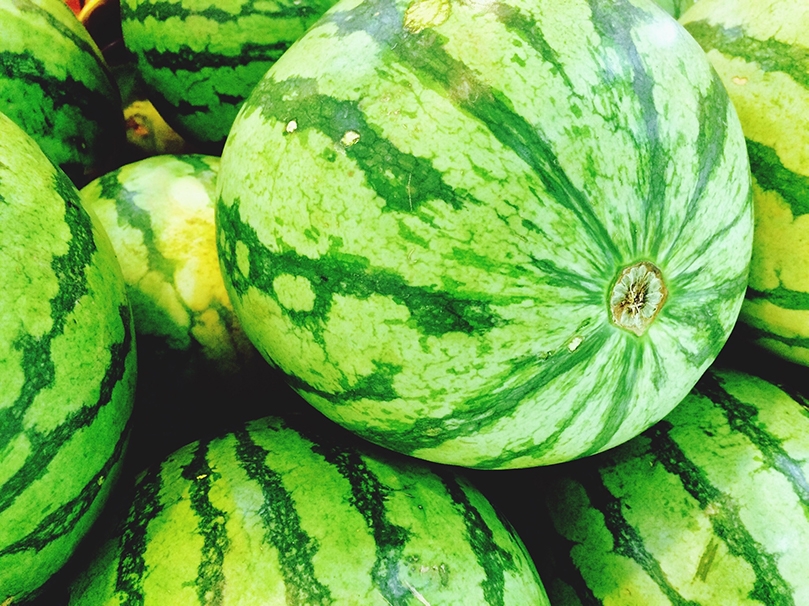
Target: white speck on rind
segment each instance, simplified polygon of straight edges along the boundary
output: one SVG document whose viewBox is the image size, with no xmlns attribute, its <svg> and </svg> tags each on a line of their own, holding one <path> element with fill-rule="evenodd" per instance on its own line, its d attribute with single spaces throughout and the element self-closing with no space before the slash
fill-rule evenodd
<svg viewBox="0 0 809 606">
<path fill-rule="evenodd" d="M 360 137 L 359 133 L 352 131 L 347 131 L 341 139 L 341 143 L 346 147 L 351 146 L 355 144 L 359 141 Z"/>
<path fill-rule="evenodd" d="M 288 133 L 292 133 L 296 131 L 298 126 L 296 121 L 294 120 L 290 120 L 287 124 L 284 130 Z"/>
<path fill-rule="evenodd" d="M 568 348 L 570 352 L 574 352 L 581 344 L 583 342 L 583 338 L 579 336 L 575 336 L 568 344 Z"/>
</svg>

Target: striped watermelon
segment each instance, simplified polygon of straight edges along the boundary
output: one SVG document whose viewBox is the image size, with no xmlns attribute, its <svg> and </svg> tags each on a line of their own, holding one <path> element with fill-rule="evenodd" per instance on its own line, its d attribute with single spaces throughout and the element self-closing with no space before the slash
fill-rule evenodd
<svg viewBox="0 0 809 606">
<path fill-rule="evenodd" d="M 802 0 L 701 0 L 683 18 L 684 25 L 703 47 L 722 78 L 738 111 L 747 142 L 754 182 L 753 190 L 756 222 L 749 288 L 741 316 L 760 345 L 792 361 L 809 366 L 809 239 L 806 234 L 809 227 L 809 3 Z"/>
<path fill-rule="evenodd" d="M 0 109 L 34 138 L 52 162 L 60 166 L 79 188 L 112 166 L 125 140 L 120 93 L 97 47 L 71 10 L 62 0 L 0 0 Z"/>
<path fill-rule="evenodd" d="M 16 603 L 36 590 L 65 562 L 98 515 L 119 472 L 127 438 L 134 391 L 135 356 L 130 313 L 121 272 L 109 241 L 90 215 L 81 206 L 78 192 L 62 171 L 53 167 L 35 142 L 8 118 L 0 113 L 0 334 L 0 568 L 0 604 Z"/>
<path fill-rule="evenodd" d="M 554 606 L 605 604 L 627 606 L 755 606 L 798 606 L 809 604 L 809 409 L 806 399 L 750 374 L 719 367 L 706 373 L 691 394 L 668 417 L 630 442 L 610 452 L 561 466 L 556 475 L 534 480 L 546 485 L 546 503 L 558 535 L 546 541 L 556 561 L 553 573 L 536 558 Z"/>
<path fill-rule="evenodd" d="M 323 413 L 373 442 L 423 459 L 480 468 L 529 467 L 588 455 L 626 441 L 664 416 L 683 398 L 718 353 L 736 319 L 745 290 L 752 235 L 749 169 L 741 128 L 722 85 L 693 39 L 653 2 L 597 1 L 539 2 L 524 4 L 378 0 L 340 2 L 275 64 L 242 108 L 223 151 L 217 208 L 220 260 L 234 307 L 252 341 L 289 376 L 292 387 Z"/>
<path fill-rule="evenodd" d="M 130 466 L 137 471 L 175 449 L 197 438 L 202 422 L 198 411 L 222 409 L 222 402 L 253 388 L 253 376 L 263 363 L 237 321 L 220 273 L 215 240 L 214 209 L 215 182 L 219 168 L 219 157 L 196 155 L 159 155 L 123 166 L 91 182 L 80 191 L 84 205 L 95 212 L 110 238 L 119 258 L 131 305 L 138 346 L 138 403 L 135 414 Z M 229 413 L 235 415 L 240 406 L 229 405 Z M 218 413 L 212 421 L 216 424 L 223 415 Z"/>
<path fill-rule="evenodd" d="M 208 153 L 220 154 L 231 125 L 241 104 L 271 65 L 335 0 L 284 0 L 269 3 L 253 0 L 238 2 L 171 0 L 120 0 L 123 37 L 126 48 L 135 54 L 142 77 L 151 92 L 151 99 L 168 123 L 184 137 Z"/>
<path fill-rule="evenodd" d="M 104 606 L 116 604 L 161 605 L 259 604 L 435 606 L 495 604 L 521 606 L 544 606 L 548 602 L 533 564 L 518 537 L 475 488 L 446 469 L 434 471 L 416 461 L 353 447 L 318 432 L 314 424 L 268 417 L 216 439 L 191 443 L 139 476 L 130 508 L 115 537 L 104 544 L 91 564 L 72 586 L 70 606 Z"/>
</svg>

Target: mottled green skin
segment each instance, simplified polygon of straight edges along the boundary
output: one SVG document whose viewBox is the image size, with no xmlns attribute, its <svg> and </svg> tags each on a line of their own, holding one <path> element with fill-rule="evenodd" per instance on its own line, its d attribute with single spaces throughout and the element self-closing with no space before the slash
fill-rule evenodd
<svg viewBox="0 0 809 606">
<path fill-rule="evenodd" d="M 126 519 L 71 588 L 70 606 L 154 606 L 170 604 L 205 605 L 307 604 L 311 606 L 388 604 L 392 606 L 455 605 L 543 606 L 549 604 L 535 569 L 520 540 L 474 487 L 448 470 L 433 471 L 424 464 L 336 440 L 332 426 L 323 434 L 309 423 L 268 417 L 219 438 L 190 444 L 140 475 Z"/>
<path fill-rule="evenodd" d="M 718 369 L 707 372 L 692 392 L 669 416 L 634 440 L 608 453 L 559 467 L 556 475 L 536 479 L 547 486 L 546 503 L 558 536 L 549 542 L 556 569 L 538 564 L 554 606 L 594 604 L 630 606 L 799 606 L 809 603 L 809 578 L 806 567 L 809 556 L 809 409 L 804 398 L 794 398 L 767 381 L 735 370 Z"/>
<path fill-rule="evenodd" d="M 124 122 L 119 91 L 97 47 L 73 13 L 62 0 L 0 0 L 0 109 L 34 138 L 52 162 L 60 166 L 79 188 L 110 168 L 125 142 Z"/>
<path fill-rule="evenodd" d="M 677 20 L 695 3 L 695 0 L 654 0 L 656 4 L 657 4 Z"/>
<path fill-rule="evenodd" d="M 748 293 L 740 317 L 758 344 L 788 360 L 809 367 L 809 237 L 809 117 L 809 4 L 801 0 L 701 0 L 681 18 L 686 28 L 703 47 L 726 87 L 739 115 L 747 142 L 752 172 L 756 223 Z"/>
<path fill-rule="evenodd" d="M 208 153 L 219 154 L 238 110 L 255 85 L 290 45 L 333 4 L 335 0 L 228 0 L 224 1 L 152 0 L 121 0 L 123 43 L 137 58 L 139 71 L 152 93 L 151 99 L 166 120 L 176 131 Z"/>
<path fill-rule="evenodd" d="M 289 376 L 292 387 L 329 417 L 374 442 L 424 459 L 481 468 L 526 467 L 563 461 L 601 451 L 633 437 L 668 413 L 687 393 L 719 351 L 737 317 L 745 289 L 753 228 L 749 168 L 740 126 L 723 87 L 695 42 L 663 11 L 649 2 L 448 3 L 410 7 L 392 0 L 339 3 L 276 63 L 242 108 L 223 151 L 217 211 L 220 259 L 235 309 L 252 341 Z M 641 336 L 613 325 L 608 300 L 621 269 L 641 260 L 658 266 L 669 296 L 648 331 Z"/>
<path fill-rule="evenodd" d="M 98 515 L 118 474 L 128 435 L 134 391 L 136 364 L 130 312 L 120 268 L 107 236 L 81 206 L 78 192 L 65 175 L 51 164 L 33 140 L 0 113 L 0 285 L 0 464 L 0 604 L 13 597 L 15 603 L 41 586 L 65 562 Z"/>
<path fill-rule="evenodd" d="M 216 251 L 214 217 L 215 184 L 219 168 L 219 158 L 214 156 L 165 154 L 151 157 L 123 166 L 93 181 L 80 191 L 83 204 L 94 211 L 111 240 L 121 265 L 132 309 L 141 356 L 167 357 L 166 349 L 184 352 L 171 372 L 190 376 L 212 371 L 224 375 L 234 374 L 249 361 L 254 351 L 236 319 L 222 280 Z"/>
</svg>

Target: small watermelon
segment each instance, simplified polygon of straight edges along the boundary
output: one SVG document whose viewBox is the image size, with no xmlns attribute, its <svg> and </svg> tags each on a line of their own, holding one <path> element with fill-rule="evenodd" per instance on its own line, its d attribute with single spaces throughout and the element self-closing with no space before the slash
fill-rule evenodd
<svg viewBox="0 0 809 606">
<path fill-rule="evenodd" d="M 759 345 L 791 361 L 809 365 L 809 203 L 809 4 L 803 0 L 701 0 L 681 18 L 686 28 L 702 46 L 721 77 L 738 112 L 747 142 L 753 179 L 755 215 L 754 249 L 748 290 L 741 317 Z"/>
<path fill-rule="evenodd" d="M 54 167 L 34 141 L 8 118 L 0 113 L 0 329 L 0 564 L 0 604 L 16 603 L 33 593 L 64 564 L 99 514 L 119 474 L 129 432 L 135 384 L 136 361 L 130 310 L 120 267 L 103 229 L 80 203 L 78 191 L 62 171 Z"/>
<path fill-rule="evenodd" d="M 218 243 L 225 281 L 245 331 L 261 351 L 288 375 L 291 386 L 324 414 L 375 443 L 427 460 L 481 468 L 531 467 L 589 455 L 626 441 L 666 415 L 689 391 L 720 350 L 736 320 L 746 287 L 753 227 L 749 166 L 741 127 L 724 88 L 699 46 L 675 20 L 650 1 L 586 0 L 487 3 L 452 0 L 345 0 L 336 5 L 276 62 L 241 109 L 223 151 L 217 208 Z"/>
<path fill-rule="evenodd" d="M 521 541 L 477 489 L 448 469 L 433 470 L 423 463 L 336 440 L 331 426 L 325 434 L 312 423 L 267 417 L 216 439 L 199 441 L 178 450 L 159 465 L 149 468 L 138 478 L 131 507 L 114 537 L 102 545 L 93 561 L 72 586 L 70 606 L 137 604 L 144 606 L 234 604 L 253 606 L 261 604 L 335 605 L 448 606 L 547 606 L 546 594 Z"/>
<path fill-rule="evenodd" d="M 799 606 L 809 603 L 809 406 L 804 396 L 755 376 L 732 369 L 715 367 L 702 378 L 692 393 L 661 422 L 621 447 L 588 459 L 559 466 L 555 473 L 533 479 L 545 487 L 545 499 L 555 530 L 543 545 L 553 554 L 554 564 L 545 568 L 541 556 L 537 560 L 554 606 L 612 605 L 631 606 Z"/>
<path fill-rule="evenodd" d="M 221 409 L 221 401 L 252 386 L 252 374 L 265 365 L 243 332 L 230 303 L 220 271 L 215 240 L 214 209 L 215 184 L 219 167 L 219 157 L 196 155 L 159 155 L 123 166 L 91 182 L 80 191 L 83 204 L 97 215 L 119 258 L 131 305 L 138 346 L 139 369 L 138 392 L 133 448 L 142 466 L 199 437 L 192 432 L 199 428 L 198 411 Z"/>
</svg>

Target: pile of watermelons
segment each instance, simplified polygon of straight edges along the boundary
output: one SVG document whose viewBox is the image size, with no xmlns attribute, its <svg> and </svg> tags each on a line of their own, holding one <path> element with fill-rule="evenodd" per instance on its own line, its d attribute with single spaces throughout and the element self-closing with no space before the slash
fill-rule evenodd
<svg viewBox="0 0 809 606">
<path fill-rule="evenodd" d="M 809 7 L 805 0 L 528 0 L 97 0 L 0 0 L 0 606 L 224 605 L 779 606 L 809 604 L 809 225 Z"/>
</svg>

